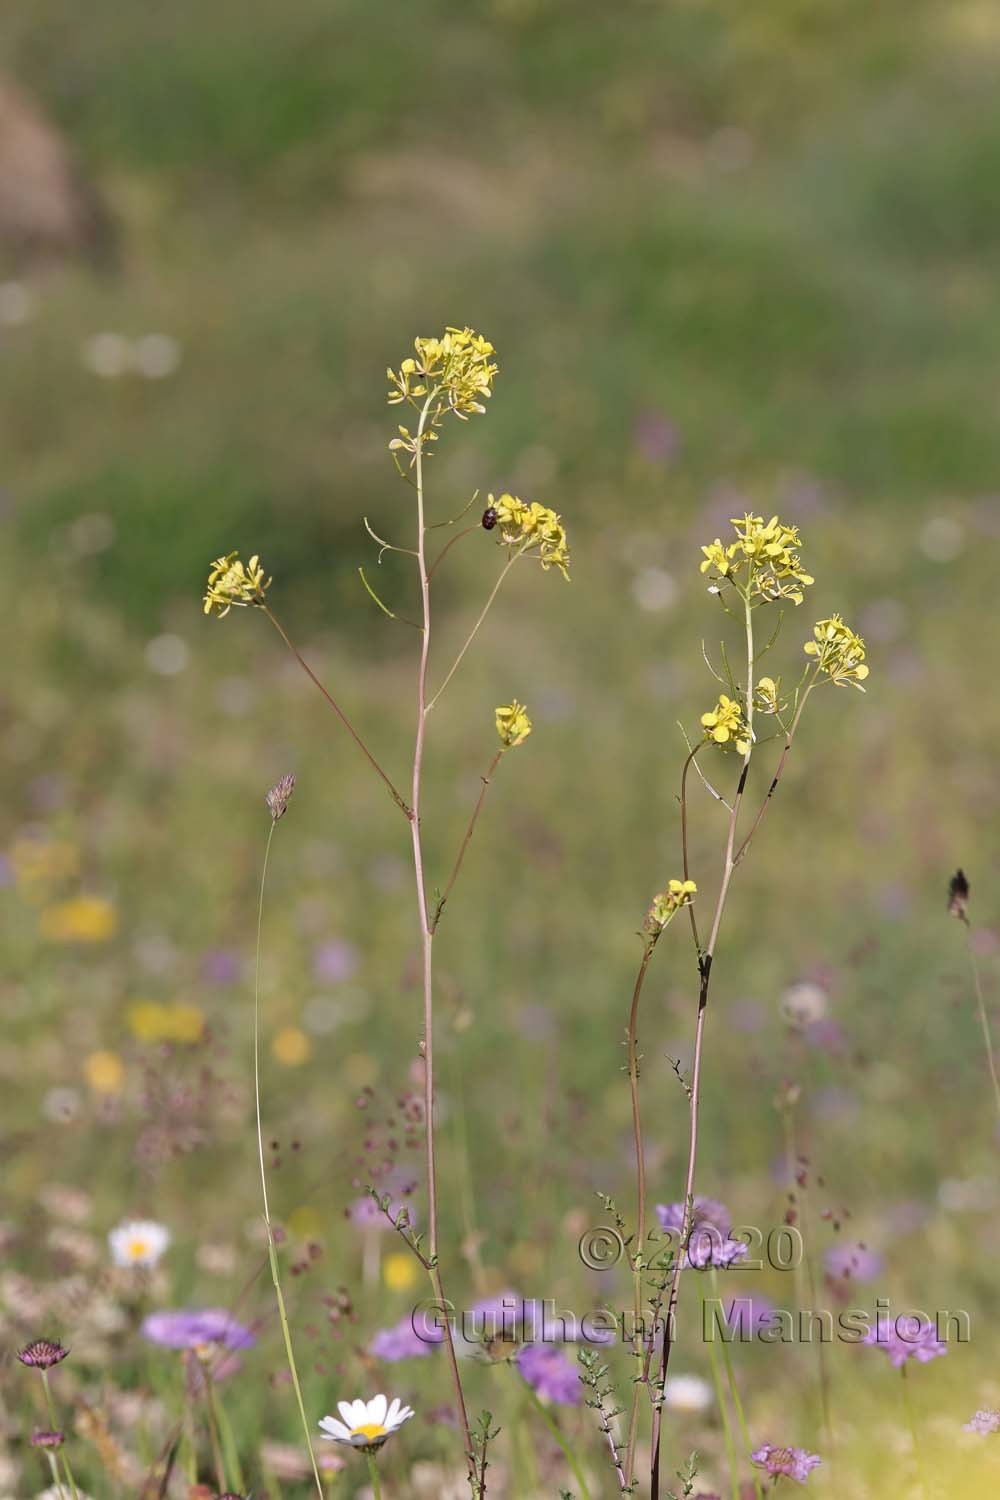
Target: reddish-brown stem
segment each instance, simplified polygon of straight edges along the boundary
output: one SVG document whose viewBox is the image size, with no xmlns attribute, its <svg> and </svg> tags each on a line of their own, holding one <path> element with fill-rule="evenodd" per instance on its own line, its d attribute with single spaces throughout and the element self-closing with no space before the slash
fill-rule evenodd
<svg viewBox="0 0 1000 1500">
<path fill-rule="evenodd" d="M 503 754 L 502 748 L 496 752 L 486 773 L 482 778 L 482 787 L 450 876 L 444 890 L 437 903 L 436 909 L 430 925 L 431 935 L 436 931 L 444 908 L 459 874 L 489 787 Z"/>
<path fill-rule="evenodd" d="M 385 784 L 396 803 L 408 818 L 412 818 L 412 812 L 388 776 L 379 764 L 338 704 L 314 673 L 293 643 L 280 623 L 266 603 L 261 603 L 260 607 L 277 631 L 292 654 L 328 704 L 336 714 L 360 750 Z"/>
</svg>

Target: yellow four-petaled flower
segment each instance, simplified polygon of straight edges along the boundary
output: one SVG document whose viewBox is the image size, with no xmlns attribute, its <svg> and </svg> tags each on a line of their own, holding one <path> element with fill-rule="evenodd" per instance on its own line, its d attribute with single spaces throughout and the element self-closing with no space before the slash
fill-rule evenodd
<svg viewBox="0 0 1000 1500">
<path fill-rule="evenodd" d="M 746 755 L 751 747 L 741 705 L 726 695 L 721 693 L 715 709 L 707 712 L 701 716 L 701 723 L 705 731 L 706 737 L 721 745 L 733 744 L 740 754 Z"/>
</svg>

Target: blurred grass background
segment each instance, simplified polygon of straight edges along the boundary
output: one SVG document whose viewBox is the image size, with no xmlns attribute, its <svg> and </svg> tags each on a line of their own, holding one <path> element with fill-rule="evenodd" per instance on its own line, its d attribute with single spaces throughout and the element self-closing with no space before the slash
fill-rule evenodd
<svg viewBox="0 0 1000 1500">
<path fill-rule="evenodd" d="M 204 621 L 199 600 L 209 559 L 234 547 L 264 555 L 279 616 L 400 778 L 411 732 L 415 637 L 375 612 L 356 576 L 374 558 L 359 517 L 406 545 L 413 514 L 384 450 L 397 418 L 384 404 L 383 368 L 446 322 L 473 323 L 497 344 L 502 369 L 488 417 L 443 438 L 430 475 L 436 516 L 453 515 L 472 491 L 508 488 L 558 508 L 571 531 L 574 583 L 521 567 L 433 721 L 426 823 L 433 879 L 443 880 L 492 749 L 492 707 L 516 694 L 533 712 L 536 734 L 504 765 L 441 931 L 443 1209 L 455 1243 L 475 1225 L 484 1283 L 573 1301 L 631 1293 L 584 1277 L 575 1249 L 604 1189 L 630 1204 L 628 1095 L 619 1052 L 642 912 L 679 861 L 675 796 L 683 739 L 715 693 L 699 651 L 724 631 L 697 571 L 698 548 L 748 506 L 800 523 L 816 585 L 775 648 L 791 678 L 812 619 L 839 609 L 869 638 L 869 693 L 821 695 L 728 915 L 710 1035 L 701 1187 L 766 1229 L 785 1213 L 777 1084 L 802 1084 L 802 1145 L 826 1185 L 814 1196 L 816 1258 L 834 1235 L 818 1208 L 840 1211 L 888 1257 L 887 1290 L 924 1308 L 968 1306 L 980 1338 L 920 1375 L 942 1463 L 956 1423 L 998 1389 L 985 1333 L 996 1306 L 995 1129 L 958 929 L 942 911 L 948 874 L 964 863 L 990 998 L 997 961 L 996 605 L 1000 213 L 999 16 L 988 4 L 649 0 L 426 0 L 390 11 L 354 0 L 140 7 L 96 0 L 86 23 L 57 0 L 36 0 L 0 16 L 2 66 L 56 121 L 115 223 L 115 249 L 99 266 L 0 249 L 10 315 L 0 325 L 0 478 L 8 652 L 0 699 L 3 832 L 5 1199 L 13 1266 L 42 1277 L 39 1193 L 54 1175 L 92 1190 L 95 1233 L 138 1207 L 173 1225 L 178 1242 L 167 1299 L 226 1300 L 195 1254 L 201 1240 L 238 1245 L 239 1281 L 256 1265 L 247 1057 L 249 964 L 268 786 L 292 767 L 300 787 L 277 839 L 265 932 L 268 1030 L 302 1038 L 268 1066 L 268 1129 L 303 1146 L 277 1176 L 278 1215 L 309 1207 L 325 1259 L 298 1297 L 298 1324 L 315 1322 L 322 1291 L 346 1283 L 360 1316 L 311 1378 L 313 1404 L 329 1409 L 331 1370 L 358 1384 L 357 1346 L 412 1303 L 414 1290 L 362 1284 L 356 1233 L 342 1224 L 364 1132 L 354 1098 L 369 1083 L 386 1111 L 409 1078 L 419 1029 L 412 903 L 401 820 L 259 617 Z M 658 954 L 642 1032 L 653 1201 L 680 1196 L 685 1104 L 666 1056 L 689 1058 L 693 991 L 688 951 L 674 940 Z M 457 547 L 439 588 L 438 675 L 497 571 L 485 533 Z M 199 1045 L 160 1053 L 129 1021 L 139 1000 L 197 1005 L 209 1028 Z M 809 1356 L 755 1350 L 754 1435 L 788 1409 Z M 97 337 L 173 340 L 162 378 L 94 373 Z M 873 1356 L 836 1347 L 834 1381 L 856 1424 L 890 1375 Z M 83 893 L 109 903 L 113 928 L 92 941 L 59 942 L 47 913 Z M 779 1000 L 803 978 L 823 988 L 836 1033 L 788 1027 Z M 718 807 L 706 799 L 694 838 L 694 875 L 710 891 L 721 845 Z M 265 1375 L 281 1365 L 273 1331 L 240 1395 L 247 1424 L 262 1421 Z M 125 1062 L 120 1093 L 88 1085 L 87 1059 L 108 1050 Z M 414 609 L 413 580 L 389 558 L 378 579 L 395 608 Z M 401 1392 L 426 1407 L 437 1369 L 405 1366 Z M 71 1130 L 45 1107 L 53 1086 L 76 1091 Z M 161 1147 L 170 1109 L 191 1128 L 178 1155 Z M 456 1253 L 447 1281 L 461 1302 L 477 1278 Z M 337 979 L 319 955 L 330 944 L 353 945 Z M 8 1286 L 4 1316 L 26 1338 L 17 1297 Z M 861 1438 L 840 1484 L 867 1471 Z"/>
</svg>

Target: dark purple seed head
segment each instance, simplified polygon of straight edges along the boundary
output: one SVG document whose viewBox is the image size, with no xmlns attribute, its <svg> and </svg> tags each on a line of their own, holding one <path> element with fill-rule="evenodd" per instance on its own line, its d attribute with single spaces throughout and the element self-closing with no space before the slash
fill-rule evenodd
<svg viewBox="0 0 1000 1500">
<path fill-rule="evenodd" d="M 68 1355 L 69 1351 L 57 1340 L 39 1339 L 31 1342 L 18 1352 L 17 1357 L 24 1365 L 46 1370 L 63 1361 Z"/>
</svg>

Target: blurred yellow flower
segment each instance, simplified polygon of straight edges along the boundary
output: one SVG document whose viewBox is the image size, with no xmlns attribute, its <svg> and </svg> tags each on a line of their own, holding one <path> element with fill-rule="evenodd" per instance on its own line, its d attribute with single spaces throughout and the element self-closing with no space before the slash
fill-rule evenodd
<svg viewBox="0 0 1000 1500">
<path fill-rule="evenodd" d="M 138 1001 L 129 1007 L 126 1016 L 127 1025 L 137 1040 L 151 1043 L 169 1041 L 185 1044 L 194 1044 L 201 1040 L 205 1027 L 204 1014 L 199 1008 L 189 1003 L 179 1002 L 166 1004 L 152 1001 Z"/>
<path fill-rule="evenodd" d="M 407 1291 L 415 1285 L 418 1279 L 417 1265 L 414 1257 L 408 1252 L 392 1252 L 386 1256 L 383 1265 L 383 1277 L 385 1284 L 390 1290 L 402 1292 Z"/>
<path fill-rule="evenodd" d="M 193 1044 L 201 1040 L 205 1027 L 205 1019 L 202 1011 L 193 1004 L 178 1002 L 166 1007 L 167 1038 L 181 1043 Z"/>
<path fill-rule="evenodd" d="M 819 622 L 814 627 L 814 640 L 804 643 L 804 653 L 816 658 L 819 670 L 827 674 L 835 685 L 849 684 L 863 691 L 862 683 L 870 673 L 865 661 L 866 651 L 864 640 L 848 627 L 838 614 Z"/>
<path fill-rule="evenodd" d="M 398 372 L 386 370 L 390 385 L 388 404 L 408 403 L 414 406 L 420 406 L 432 391 L 438 391 L 439 401 L 431 419 L 438 421 L 449 410 L 464 421 L 470 414 L 486 412 L 483 401 L 489 397 L 498 366 L 492 361 L 495 346 L 467 326 L 463 328 L 448 327 L 440 338 L 418 337 L 414 342 L 416 356 L 403 359 Z"/>
<path fill-rule="evenodd" d="M 495 711 L 496 727 L 503 749 L 511 748 L 520 745 L 532 731 L 532 723 L 523 705 L 514 700 L 510 705 L 498 706 Z"/>
<path fill-rule="evenodd" d="M 117 1053 L 105 1050 L 98 1050 L 88 1055 L 84 1062 L 84 1073 L 90 1087 L 97 1093 L 111 1095 L 119 1093 L 123 1089 L 125 1078 L 125 1066 Z"/>
<path fill-rule="evenodd" d="M 544 571 L 556 566 L 568 580 L 570 557 L 567 534 L 559 516 L 555 511 L 536 502 L 526 503 L 507 492 L 495 498 L 491 493 L 488 498 L 488 509 L 493 512 L 501 543 L 512 548 L 519 548 L 519 553 L 535 554 Z"/>
<path fill-rule="evenodd" d="M 40 923 L 42 935 L 55 942 L 86 942 L 97 943 L 107 941 L 113 934 L 117 925 L 117 917 L 114 907 L 109 901 L 96 897 L 79 897 L 50 906 L 42 912 Z"/>
<path fill-rule="evenodd" d="M 308 1036 L 298 1027 L 290 1026 L 282 1029 L 275 1035 L 272 1044 L 273 1055 L 283 1065 L 292 1067 L 304 1064 L 311 1055 L 312 1045 Z"/>
</svg>

